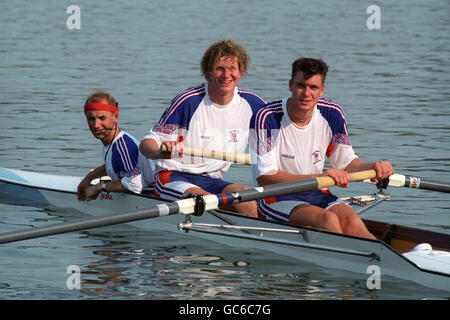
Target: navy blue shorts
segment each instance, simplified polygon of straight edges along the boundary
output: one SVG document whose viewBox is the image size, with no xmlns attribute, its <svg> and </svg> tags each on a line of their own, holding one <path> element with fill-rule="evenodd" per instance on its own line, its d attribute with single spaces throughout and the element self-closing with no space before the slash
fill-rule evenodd
<svg viewBox="0 0 450 320">
<path fill-rule="evenodd" d="M 219 194 L 223 192 L 224 188 L 233 183 L 203 175 L 189 173 L 176 171 L 162 171 L 155 175 L 155 195 L 158 197 L 169 200 L 176 200 L 180 199 L 186 190 L 193 187 L 198 187 L 212 194 Z"/>
<path fill-rule="evenodd" d="M 267 219 L 276 221 L 289 222 L 289 217 L 292 210 L 297 206 L 307 204 L 316 206 L 322 208 L 327 209 L 332 206 L 339 203 L 345 203 L 328 191 L 316 190 L 318 191 L 303 192 L 275 197 L 267 198 L 258 201 L 258 207 L 259 213 L 263 215 Z"/>
</svg>

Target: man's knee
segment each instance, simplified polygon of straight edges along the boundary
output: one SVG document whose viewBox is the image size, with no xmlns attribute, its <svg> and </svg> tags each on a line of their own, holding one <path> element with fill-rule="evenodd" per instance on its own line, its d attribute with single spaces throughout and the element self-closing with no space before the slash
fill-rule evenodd
<svg viewBox="0 0 450 320">
<path fill-rule="evenodd" d="M 354 230 L 359 230 L 363 224 L 362 220 L 360 218 L 356 213 L 351 213 L 353 214 L 348 214 L 342 217 L 341 220 L 342 218 L 341 224 L 344 230 L 344 232 L 350 232 Z"/>
<path fill-rule="evenodd" d="M 183 194 L 184 196 L 189 195 L 198 195 L 196 194 L 202 195 L 206 195 L 210 194 L 210 193 L 206 191 L 199 187 L 192 187 L 187 189 L 186 189 Z"/>
<path fill-rule="evenodd" d="M 321 219 L 321 223 L 324 229 L 335 231 L 341 230 L 341 225 L 338 217 L 335 213 L 331 211 L 325 210 L 322 214 Z"/>
<path fill-rule="evenodd" d="M 231 192 L 245 190 L 250 188 L 248 187 L 243 185 L 235 184 L 231 184 L 227 186 L 223 189 L 223 192 Z"/>
</svg>

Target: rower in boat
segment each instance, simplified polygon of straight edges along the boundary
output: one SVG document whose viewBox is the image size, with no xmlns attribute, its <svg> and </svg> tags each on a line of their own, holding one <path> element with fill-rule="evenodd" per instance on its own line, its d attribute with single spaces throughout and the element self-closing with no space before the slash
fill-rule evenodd
<svg viewBox="0 0 450 320">
<path fill-rule="evenodd" d="M 357 157 L 350 143 L 342 107 L 333 101 L 321 98 L 325 88 L 324 84 L 328 68 L 324 61 L 310 58 L 301 58 L 292 63 L 292 76 L 289 82 L 289 89 L 292 93 L 289 98 L 269 103 L 255 114 L 251 121 L 251 127 L 255 132 L 252 142 L 257 158 L 256 171 L 256 180 L 260 186 L 315 177 L 322 175 L 326 156 L 333 167 L 325 172 L 325 175 L 332 177 L 339 187 L 348 187 L 350 172 L 372 169 L 376 169 L 377 179 L 385 179 L 394 173 L 390 162 L 382 161 L 365 163 Z M 263 199 L 258 202 L 260 211 L 267 219 L 323 229 L 331 231 L 375 239 L 374 235 L 370 233 L 360 218 L 351 207 L 341 201 L 327 190 L 318 190 L 310 192 L 293 194 Z"/>
<path fill-rule="evenodd" d="M 237 84 L 248 68 L 249 58 L 245 48 L 232 40 L 215 42 L 205 51 L 201 63 L 202 73 L 208 82 L 186 90 L 174 98 L 159 121 L 141 143 L 140 148 L 145 156 L 156 161 L 155 190 L 156 197 L 168 200 L 177 200 L 189 194 L 204 195 L 243 190 L 249 187 L 224 181 L 221 174 L 229 169 L 231 162 L 192 157 L 182 157 L 184 148 L 192 148 L 209 149 L 221 151 L 244 152 L 248 142 L 248 131 L 250 118 L 255 111 L 266 103 L 252 92 L 238 88 Z M 257 213 L 255 200 L 250 202 L 230 205 L 227 209 L 248 215 L 256 217 Z"/>
<path fill-rule="evenodd" d="M 152 184 L 153 176 L 153 170 L 152 163 L 141 154 L 139 150 L 139 141 L 127 132 L 120 130 L 118 123 L 119 115 L 118 104 L 114 98 L 108 92 L 97 91 L 89 96 L 84 107 L 84 111 L 89 128 L 93 135 L 103 143 L 103 153 L 105 163 L 92 171 L 78 184 L 77 196 L 80 201 L 87 201 L 96 199 L 101 192 L 128 192 L 141 193 L 144 188 L 148 187 Z M 101 178 L 108 175 L 112 181 L 102 181 Z M 95 179 L 100 179 L 98 184 L 91 185 L 91 181 Z"/>
</svg>

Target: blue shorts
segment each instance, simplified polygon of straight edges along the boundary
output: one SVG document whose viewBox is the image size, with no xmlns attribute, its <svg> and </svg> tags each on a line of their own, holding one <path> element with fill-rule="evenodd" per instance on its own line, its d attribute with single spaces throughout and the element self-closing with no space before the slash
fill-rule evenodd
<svg viewBox="0 0 450 320">
<path fill-rule="evenodd" d="M 155 184 L 154 193 L 156 197 L 162 198 L 168 200 L 178 200 L 182 198 L 184 192 L 188 189 L 194 187 L 198 187 L 212 194 L 219 194 L 223 192 L 224 188 L 233 183 L 203 175 L 189 173 L 176 171 L 160 171 L 155 176 Z"/>
<path fill-rule="evenodd" d="M 289 217 L 292 210 L 299 205 L 313 205 L 322 208 L 327 209 L 336 204 L 344 202 L 332 194 L 328 191 L 316 190 L 318 191 L 303 192 L 275 197 L 267 198 L 258 201 L 258 207 L 259 215 L 269 220 L 285 222 L 289 222 Z"/>
</svg>

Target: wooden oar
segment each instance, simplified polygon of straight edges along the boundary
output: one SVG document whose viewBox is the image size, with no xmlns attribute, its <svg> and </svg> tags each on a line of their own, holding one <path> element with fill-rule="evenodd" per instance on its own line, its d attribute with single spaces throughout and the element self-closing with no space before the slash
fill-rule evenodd
<svg viewBox="0 0 450 320">
<path fill-rule="evenodd" d="M 400 187 L 404 187 L 428 190 L 450 193 L 450 184 L 445 182 L 434 181 L 417 177 L 410 176 L 408 175 L 394 174 L 389 177 L 389 186 Z M 250 154 L 238 154 L 207 150 L 188 148 L 183 149 L 184 154 L 189 155 L 221 160 L 248 165 L 250 164 Z M 365 183 L 372 183 L 368 178 Z"/>
<path fill-rule="evenodd" d="M 250 165 L 250 154 L 245 154 L 233 153 L 218 151 L 202 149 L 185 147 L 183 149 L 183 154 L 189 156 L 193 156 L 211 159 L 227 161 L 240 164 Z M 167 147 L 164 145 L 162 145 L 161 148 L 162 151 L 167 151 Z"/>
<path fill-rule="evenodd" d="M 408 175 L 394 174 L 389 177 L 389 181 L 388 185 L 396 187 L 404 187 L 420 189 L 436 191 L 450 193 L 450 185 L 449 183 L 434 181 L 417 177 L 410 176 Z M 367 183 L 371 183 L 371 180 L 363 180 Z"/>
<path fill-rule="evenodd" d="M 172 202 L 159 204 L 150 208 L 121 213 L 87 218 L 75 221 L 71 221 L 28 229 L 16 231 L 0 234 L 0 243 L 5 243 L 82 230 L 153 218 L 176 214 L 191 214 L 195 212 L 196 206 L 196 202 L 194 198 L 189 198 Z M 224 193 L 216 195 L 207 195 L 202 197 L 204 206 L 203 210 L 209 210 L 216 209 L 222 205 L 239 203 L 298 192 L 317 190 L 335 185 L 334 180 L 328 176 L 322 176 L 320 177 L 271 185 L 263 187 L 257 187 L 236 192 Z M 350 181 L 353 182 L 374 178 L 376 174 L 375 170 L 350 173 Z"/>
<path fill-rule="evenodd" d="M 212 159 L 227 161 L 241 164 L 250 165 L 250 154 L 243 154 L 223 152 L 219 151 L 199 149 L 193 148 L 189 148 L 185 147 L 187 148 L 183 148 L 183 153 L 186 155 L 194 156 Z"/>
</svg>

